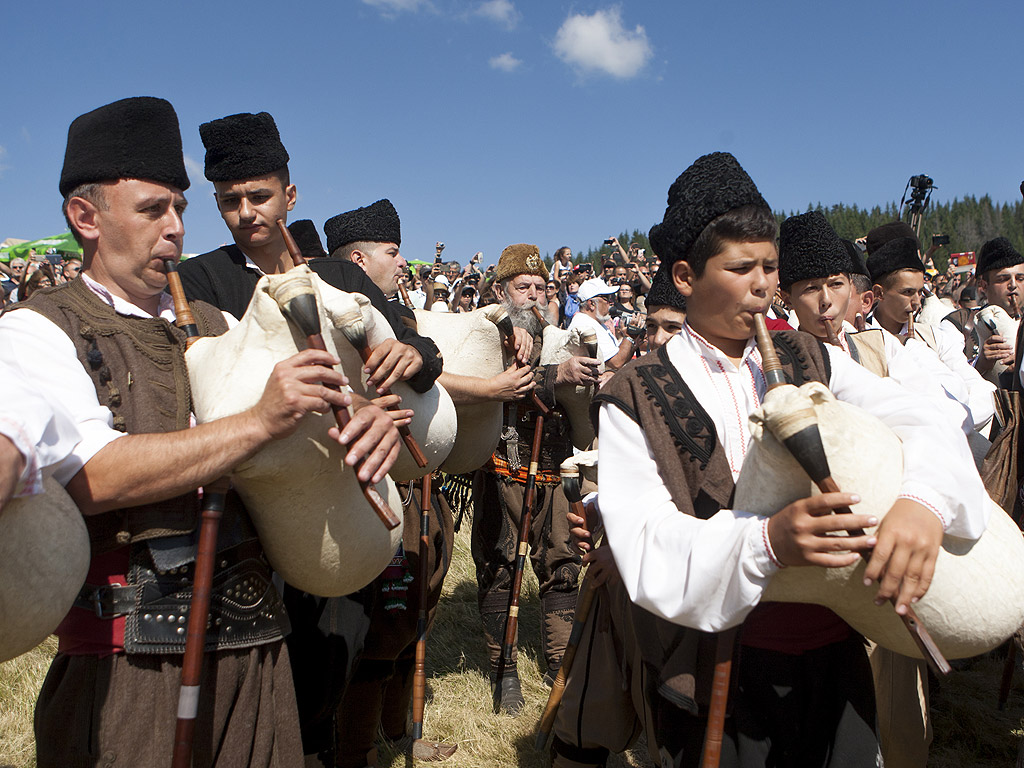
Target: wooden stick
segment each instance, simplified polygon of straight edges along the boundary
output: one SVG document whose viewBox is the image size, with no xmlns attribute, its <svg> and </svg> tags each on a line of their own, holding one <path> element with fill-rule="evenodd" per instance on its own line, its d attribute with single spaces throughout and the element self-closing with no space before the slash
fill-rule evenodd
<svg viewBox="0 0 1024 768">
<path fill-rule="evenodd" d="M 368 345 L 363 325 L 360 318 L 359 329 L 350 328 L 346 323 L 341 329 L 347 338 L 356 348 L 365 364 L 372 352 Z M 428 462 L 424 453 L 411 433 L 408 426 L 404 425 L 398 429 L 404 443 L 412 455 L 418 467 L 425 468 Z M 276 223 L 295 266 L 307 263 L 290 232 L 282 219 L 278 219 Z M 392 411 L 396 410 L 398 406 L 392 406 L 386 410 Z M 389 393 L 385 391 L 382 395 Z M 319 318 L 317 324 L 319 328 Z"/>
<path fill-rule="evenodd" d="M 420 506 L 421 506 L 419 562 L 418 574 L 419 582 L 418 589 L 420 601 L 417 623 L 417 635 L 415 653 L 412 705 L 413 715 L 413 728 L 412 739 L 417 740 L 423 739 L 423 725 L 425 701 L 426 676 L 425 667 L 427 612 L 426 608 L 428 571 L 427 564 L 430 550 L 429 529 L 429 513 L 432 504 L 431 493 L 431 474 L 427 473 L 422 479 Z"/>
<path fill-rule="evenodd" d="M 731 667 L 738 627 L 719 632 L 716 641 L 716 659 L 713 676 L 712 687 L 701 768 L 718 768 L 720 762 L 731 677 Z"/>
<path fill-rule="evenodd" d="M 830 345 L 842 348 L 842 346 L 835 330 L 832 325 L 831 321 L 825 319 L 824 324 L 827 341 Z"/>
<path fill-rule="evenodd" d="M 198 712 L 202 666 L 216 560 L 216 548 L 220 523 L 230 485 L 228 477 L 222 477 L 204 486 L 200 528 L 195 563 L 184 656 L 182 663 L 181 684 L 172 756 L 172 768 L 189 768 L 191 763 L 195 724 Z M 165 260 L 169 288 L 175 305 L 176 323 L 186 334 L 186 349 L 199 338 L 199 332 L 187 301 L 177 268 L 176 260 Z"/>
<path fill-rule="evenodd" d="M 528 550 L 529 535 L 531 526 L 536 482 L 544 422 L 544 412 L 538 410 L 534 427 L 534 433 L 522 507 L 516 559 L 508 611 L 506 621 L 502 654 L 503 665 L 511 664 L 513 651 L 516 641 L 520 595 Z"/>
</svg>

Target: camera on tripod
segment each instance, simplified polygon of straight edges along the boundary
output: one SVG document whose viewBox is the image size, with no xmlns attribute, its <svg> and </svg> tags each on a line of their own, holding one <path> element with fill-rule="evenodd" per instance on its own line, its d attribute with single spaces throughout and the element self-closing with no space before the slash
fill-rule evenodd
<svg viewBox="0 0 1024 768">
<path fill-rule="evenodd" d="M 911 188 L 911 199 L 914 201 L 923 201 L 928 197 L 928 193 L 934 188 L 934 183 L 932 178 L 923 174 L 910 177 L 909 184 Z"/>
</svg>

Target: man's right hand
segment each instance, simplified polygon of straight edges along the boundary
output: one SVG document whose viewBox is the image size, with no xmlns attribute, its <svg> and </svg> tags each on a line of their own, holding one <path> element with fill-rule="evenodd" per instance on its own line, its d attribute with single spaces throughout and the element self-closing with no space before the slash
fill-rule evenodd
<svg viewBox="0 0 1024 768">
<path fill-rule="evenodd" d="M 836 533 L 849 532 L 878 525 L 878 519 L 868 514 L 832 514 L 833 509 L 844 506 L 851 507 L 861 500 L 857 495 L 846 493 L 827 493 L 793 502 L 769 519 L 767 530 L 771 546 L 778 561 L 787 566 L 817 565 L 827 567 L 845 567 L 857 561 L 860 552 L 873 548 L 877 542 L 874 536 L 831 535 Z"/>
<path fill-rule="evenodd" d="M 536 386 L 533 377 L 533 369 L 529 366 L 520 366 L 517 362 L 513 362 L 507 369 L 490 380 L 493 390 L 489 399 L 505 402 L 522 399 Z"/>
<path fill-rule="evenodd" d="M 985 341 L 980 352 L 976 368 L 983 372 L 991 370 L 996 361 L 1006 364 L 1012 364 L 1014 359 L 1014 352 L 1013 345 L 1007 341 L 1000 334 L 994 334 Z"/>
<path fill-rule="evenodd" d="M 341 362 L 327 351 L 307 349 L 275 365 L 259 401 L 250 411 L 266 432 L 268 439 L 280 439 L 293 433 L 304 416 L 311 412 L 325 413 L 331 406 L 347 407 L 352 403 L 349 395 L 329 388 L 324 384 L 340 387 L 347 385 L 348 379 L 332 367 Z"/>
<path fill-rule="evenodd" d="M 570 383 L 584 386 L 597 383 L 599 361 L 594 358 L 574 356 L 558 365 L 555 384 L 561 384 Z"/>
</svg>

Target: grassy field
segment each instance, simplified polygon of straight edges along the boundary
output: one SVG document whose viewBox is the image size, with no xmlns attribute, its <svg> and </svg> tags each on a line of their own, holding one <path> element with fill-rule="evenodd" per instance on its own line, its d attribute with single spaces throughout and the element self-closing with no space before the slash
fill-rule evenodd
<svg viewBox="0 0 1024 768">
<path fill-rule="evenodd" d="M 493 714 L 487 677 L 487 659 L 476 606 L 476 590 L 467 528 L 456 536 L 455 555 L 428 651 L 428 703 L 425 718 L 425 737 L 459 744 L 458 752 L 445 764 L 454 768 L 491 768 L 507 766 L 539 768 L 548 764 L 547 756 L 534 750 L 534 729 L 546 701 L 548 689 L 542 685 L 539 664 L 540 615 L 536 584 L 529 572 L 524 582 L 524 597 L 521 615 L 519 668 L 527 708 L 518 718 Z M 929 764 L 935 768 L 1006 768 L 1014 765 L 1024 706 L 1024 675 L 1019 672 L 1005 712 L 998 712 L 995 705 L 1003 661 L 985 658 L 951 675 L 931 695 L 936 735 Z M 31 708 L 56 645 L 52 640 L 30 653 L 0 666 L 0 768 L 31 768 L 35 766 Z M 381 745 L 380 768 L 411 766 L 411 759 L 387 745 Z M 612 759 L 609 766 L 647 766 L 643 748 Z"/>
</svg>

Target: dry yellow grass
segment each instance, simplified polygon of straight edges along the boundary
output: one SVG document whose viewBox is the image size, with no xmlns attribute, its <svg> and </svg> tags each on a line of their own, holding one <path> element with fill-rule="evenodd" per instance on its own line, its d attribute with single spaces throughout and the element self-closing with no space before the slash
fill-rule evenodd
<svg viewBox="0 0 1024 768">
<path fill-rule="evenodd" d="M 524 582 L 519 667 L 527 707 L 519 717 L 492 714 L 486 655 L 476 604 L 475 577 L 469 551 L 468 529 L 457 534 L 454 557 L 428 650 L 428 700 L 425 718 L 425 737 L 459 744 L 459 750 L 445 765 L 454 768 L 539 768 L 548 765 L 548 757 L 533 748 L 535 728 L 549 691 L 541 682 L 541 670 L 538 666 L 540 618 L 536 581 L 528 571 Z M 986 658 L 951 676 L 932 695 L 935 737 L 929 765 L 935 768 L 1003 768 L 1014 765 L 1024 705 L 1024 677 L 1020 671 L 1006 711 L 999 714 L 994 706 L 1003 662 Z M 0 666 L 0 768 L 35 768 L 32 733 L 32 708 L 56 644 L 52 640 L 30 653 Z M 380 768 L 411 767 L 411 760 L 391 745 L 381 744 Z M 614 757 L 609 766 L 640 768 L 648 764 L 642 747 L 630 754 Z"/>
</svg>

